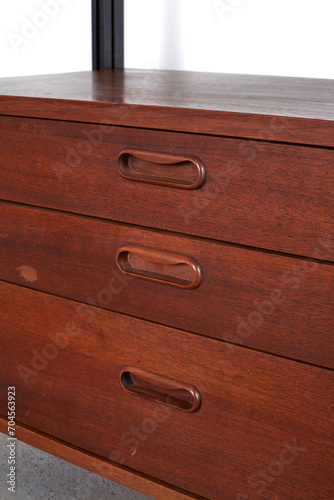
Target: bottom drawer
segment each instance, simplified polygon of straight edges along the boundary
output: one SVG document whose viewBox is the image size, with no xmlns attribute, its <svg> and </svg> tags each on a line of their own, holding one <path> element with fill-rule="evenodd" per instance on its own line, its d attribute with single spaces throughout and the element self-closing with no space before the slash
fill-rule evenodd
<svg viewBox="0 0 334 500">
<path fill-rule="evenodd" d="M 0 369 L 3 396 L 9 386 L 16 386 L 17 421 L 84 449 L 198 495 L 214 500 L 246 500 L 261 498 L 292 500 L 331 500 L 334 493 L 333 466 L 329 462 L 333 457 L 333 375 L 331 371 L 234 346 L 232 353 L 224 343 L 96 308 L 83 315 L 77 303 L 6 283 L 0 282 L 2 310 L 0 325 L 2 347 Z M 7 415 L 6 396 L 1 398 L 1 413 Z"/>
</svg>

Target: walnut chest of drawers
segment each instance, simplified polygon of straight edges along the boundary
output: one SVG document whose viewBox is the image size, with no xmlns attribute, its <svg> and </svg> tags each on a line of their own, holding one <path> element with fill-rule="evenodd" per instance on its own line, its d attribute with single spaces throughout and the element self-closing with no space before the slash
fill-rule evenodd
<svg viewBox="0 0 334 500">
<path fill-rule="evenodd" d="M 333 81 L 158 71 L 119 70 L 0 80 L 0 158 L 1 430 L 7 433 L 7 388 L 15 385 L 17 438 L 158 499 L 271 500 L 332 500 L 334 496 L 333 440 L 334 206 L 334 88 Z"/>
</svg>

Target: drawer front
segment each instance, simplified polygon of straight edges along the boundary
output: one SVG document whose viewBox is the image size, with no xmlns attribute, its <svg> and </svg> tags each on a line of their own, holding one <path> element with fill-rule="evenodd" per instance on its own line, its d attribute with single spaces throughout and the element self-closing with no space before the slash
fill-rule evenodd
<svg viewBox="0 0 334 500">
<path fill-rule="evenodd" d="M 0 197 L 4 199 L 101 217 L 119 221 L 169 230 L 252 246 L 314 257 L 315 242 L 333 237 L 334 189 L 334 149 L 304 147 L 264 142 L 106 126 L 40 120 L 0 117 L 1 150 L 0 167 Z M 334 253 L 326 257 L 333 261 Z M 119 169 L 118 158 L 122 152 Z"/>
<path fill-rule="evenodd" d="M 331 500 L 333 491 L 333 372 L 237 347 L 231 357 L 223 343 L 103 310 L 93 307 L 94 316 L 79 316 L 77 303 L 1 282 L 0 289 L 3 312 L 0 320 L 2 344 L 0 370 L 3 395 L 9 386 L 16 386 L 17 421 L 40 431 L 211 500 L 261 498 L 260 492 L 268 498 Z M 123 387 L 119 375 L 130 371 L 135 375 L 150 374 L 152 379 L 144 376 L 156 391 L 148 391 L 144 396 Z M 200 393 L 200 406 L 189 412 L 175 401 L 186 398 L 174 394 L 185 392 L 189 386 Z M 173 386 L 176 392 L 164 401 L 160 396 Z M 1 413 L 7 414 L 6 397 L 1 397 Z"/>
<path fill-rule="evenodd" d="M 1 232 L 6 236 L 1 239 L 0 252 L 0 279 L 81 301 L 82 314 L 89 314 L 90 305 L 94 305 L 227 341 L 226 347 L 233 352 L 232 344 L 238 344 L 332 368 L 334 364 L 333 325 L 334 321 L 334 267 L 330 264 L 322 264 L 317 261 L 298 259 L 211 242 L 135 228 L 109 222 L 33 208 L 22 207 L 9 203 L 0 203 Z"/>
</svg>

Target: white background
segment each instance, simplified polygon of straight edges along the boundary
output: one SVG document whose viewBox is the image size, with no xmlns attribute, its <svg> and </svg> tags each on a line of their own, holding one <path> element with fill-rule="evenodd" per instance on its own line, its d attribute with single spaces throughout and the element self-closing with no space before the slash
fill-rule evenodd
<svg viewBox="0 0 334 500">
<path fill-rule="evenodd" d="M 51 0 L 48 6 L 54 5 L 53 14 L 48 14 L 42 6 L 48 4 L 48 0 L 0 0 L 0 32 L 1 36 L 0 53 L 0 77 L 57 73 L 87 70 L 91 69 L 91 0 Z"/>
<path fill-rule="evenodd" d="M 334 79 L 334 0 L 125 0 L 125 67 L 188 70 L 327 78 Z M 2 0 L 0 7 L 0 76 L 12 76 L 91 70 L 91 0 Z M 43 8 L 43 4 L 54 5 L 52 16 Z"/>
<path fill-rule="evenodd" d="M 178 69 L 201 71 L 329 78 L 334 79 L 334 0 L 129 0 L 125 0 L 126 16 L 126 66 L 130 67 Z"/>
</svg>

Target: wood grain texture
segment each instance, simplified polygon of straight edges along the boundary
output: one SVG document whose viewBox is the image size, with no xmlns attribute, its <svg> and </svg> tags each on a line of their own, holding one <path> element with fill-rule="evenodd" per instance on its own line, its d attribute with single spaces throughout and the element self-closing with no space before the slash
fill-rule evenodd
<svg viewBox="0 0 334 500">
<path fill-rule="evenodd" d="M 200 73 L 173 71 L 117 70 L 0 79 L 0 114 L 11 115 L 141 127 L 148 128 L 262 139 L 270 132 L 271 140 L 333 147 L 334 85 L 332 80 L 264 76 Z M 285 127 L 277 127 L 276 116 L 285 118 Z"/>
<path fill-rule="evenodd" d="M 326 80 L 163 71 L 121 70 L 5 79 L 0 80 L 0 199 L 0 261 L 0 338 L 0 413 L 5 417 L 7 386 L 16 386 L 18 434 L 32 444 L 158 499 L 269 500 L 330 500 L 334 499 L 333 454 L 334 339 L 334 243 L 333 239 L 334 187 L 334 81 Z M 122 176 L 118 169 L 118 158 L 123 150 Z"/>
<path fill-rule="evenodd" d="M 7 235 L 0 243 L 0 279 L 85 302 L 82 310 L 89 314 L 89 303 L 160 323 L 273 353 L 333 368 L 334 266 L 307 259 L 298 259 L 185 237 L 151 231 L 84 217 L 25 207 L 3 202 L 0 206 L 1 232 Z M 202 271 L 202 281 L 196 289 L 188 290 L 123 274 L 117 266 L 116 256 L 119 249 L 129 245 L 154 251 L 168 252 L 195 259 Z"/>
<path fill-rule="evenodd" d="M 0 165 L 0 198 L 20 202 L 90 215 L 268 249 L 313 257 L 319 239 L 334 238 L 334 150 L 250 141 L 116 127 L 96 127 L 92 125 L 0 117 L 1 152 Z M 120 153 L 129 147 L 197 157 L 205 164 L 206 180 L 201 189 L 189 190 L 160 186 L 126 180 L 119 173 L 117 159 Z M 327 254 L 327 260 L 334 260 L 334 251 Z"/>
<path fill-rule="evenodd" d="M 2 395 L 10 385 L 16 385 L 17 421 L 96 454 L 212 500 L 250 498 L 261 498 L 260 491 L 267 498 L 281 497 L 287 500 L 331 500 L 334 490 L 333 465 L 333 372 L 237 347 L 232 356 L 223 343 L 94 308 L 94 317 L 80 316 L 77 311 L 78 304 L 11 284 L 0 283 L 2 302 L 1 328 L 3 343 L 0 367 Z M 122 388 L 118 379 L 122 367 L 127 364 L 192 384 L 201 392 L 202 406 L 196 413 L 188 413 L 159 404 L 129 393 Z M 6 398 L 2 396 L 0 405 L 1 413 L 6 414 Z"/>
<path fill-rule="evenodd" d="M 133 472 L 129 469 L 124 468 L 116 463 L 102 458 L 81 449 L 69 445 L 69 444 L 16 423 L 15 427 L 17 439 L 68 462 L 85 469 L 91 472 L 107 478 L 117 483 L 137 491 L 157 500 L 187 500 L 194 499 L 201 500 L 204 498 L 190 493 L 184 493 L 179 490 L 175 489 L 170 485 L 166 485 L 150 477 L 143 474 Z M 0 417 L 0 432 L 7 434 L 7 420 Z"/>
</svg>

